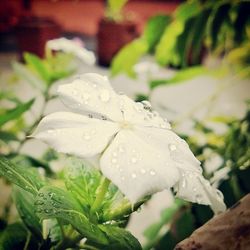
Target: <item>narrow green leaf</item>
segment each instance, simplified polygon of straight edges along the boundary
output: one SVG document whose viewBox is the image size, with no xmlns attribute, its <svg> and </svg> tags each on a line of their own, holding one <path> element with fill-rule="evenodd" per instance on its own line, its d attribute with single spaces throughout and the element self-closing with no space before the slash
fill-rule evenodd
<svg viewBox="0 0 250 250">
<path fill-rule="evenodd" d="M 153 51 L 156 45 L 159 41 L 165 29 L 167 24 L 169 24 L 171 19 L 170 16 L 164 15 L 156 15 L 149 19 L 149 20 L 146 25 L 145 29 L 143 33 L 143 38 L 145 38 L 147 42 L 149 47 L 149 51 Z"/>
<path fill-rule="evenodd" d="M 42 240 L 42 228 L 38 217 L 35 213 L 35 204 L 34 206 L 35 200 L 35 196 L 30 193 L 16 186 L 13 190 L 13 196 L 17 210 L 22 220 L 26 226 L 32 233 L 32 234 L 36 236 L 38 240 Z"/>
<path fill-rule="evenodd" d="M 5 142 L 6 143 L 11 142 L 9 141 L 14 141 L 18 140 L 18 139 L 15 134 L 14 134 L 10 132 L 4 131 L 0 131 L 0 140 Z"/>
<path fill-rule="evenodd" d="M 155 80 L 151 81 L 150 84 L 151 89 L 153 89 L 161 85 L 167 85 L 183 83 L 183 82 L 203 74 L 209 74 L 209 70 L 202 66 L 195 66 L 197 67 L 192 67 L 185 69 L 182 70 L 176 73 L 173 77 L 169 79 Z"/>
<path fill-rule="evenodd" d="M 45 65 L 41 59 L 37 56 L 33 54 L 29 53 L 25 52 L 27 53 L 24 53 L 24 59 L 28 66 L 29 67 L 44 81 L 49 85 L 50 83 L 50 75 Z"/>
<path fill-rule="evenodd" d="M 199 14 L 200 10 L 201 10 L 201 6 L 199 2 L 200 1 L 187 1 L 187 2 L 182 4 L 175 10 L 174 15 L 175 18 L 181 21 L 185 21 L 190 18 L 198 14 Z"/>
<path fill-rule="evenodd" d="M 131 77 L 135 77 L 135 73 L 133 67 L 138 61 L 148 50 L 148 46 L 147 42 L 143 39 L 137 39 L 126 45 L 122 48 L 114 58 L 112 61 L 111 68 L 111 72 L 113 76 L 123 72 L 127 74 Z"/>
<path fill-rule="evenodd" d="M 24 167 L 17 165 L 3 157 L 0 157 L 0 175 L 4 177 L 8 180 L 14 184 L 31 193 L 36 195 L 41 187 L 44 185 L 44 181 L 42 181 L 36 172 Z"/>
<path fill-rule="evenodd" d="M 39 192 L 35 203 L 36 205 L 36 211 L 40 218 L 45 219 L 54 218 L 61 219 L 69 223 L 81 234 L 85 237 L 94 242 L 105 245 L 108 243 L 107 239 L 104 233 L 84 215 L 83 210 L 80 204 L 74 199 L 70 193 L 65 190 L 56 187 L 48 186 L 44 186 Z"/>
<path fill-rule="evenodd" d="M 209 16 L 211 12 L 211 11 L 210 7 L 209 9 L 204 9 L 196 19 L 194 26 L 192 30 L 192 35 L 190 44 L 191 56 L 191 62 L 192 64 L 196 64 L 201 63 L 200 59 L 202 51 L 202 47 L 203 45 L 204 39 L 206 32 L 206 27 Z"/>
<path fill-rule="evenodd" d="M 124 229 L 117 227 L 109 225 L 100 225 L 101 230 L 105 233 L 109 241 L 109 245 L 108 246 L 103 248 L 103 250 L 119 250 L 117 249 L 124 250 L 141 250 L 142 248 L 138 240 L 130 233 Z"/>
<path fill-rule="evenodd" d="M 250 10 L 250 2 L 248 1 L 241 1 L 238 3 L 237 16 L 234 23 L 234 40 L 237 44 L 241 44 L 246 38 L 247 34 L 246 35 L 247 30 L 247 26 L 249 26 L 250 20 L 250 14 L 249 16 Z"/>
<path fill-rule="evenodd" d="M 12 109 L 8 110 L 3 114 L 1 114 L 0 121 L 0 126 L 2 126 L 9 121 L 19 118 L 23 113 L 30 109 L 30 108 L 34 102 L 34 99 L 31 100 L 25 103 L 23 103 Z"/>
<path fill-rule="evenodd" d="M 211 17 L 210 24 L 208 29 L 212 44 L 211 45 L 212 50 L 214 50 L 216 48 L 220 31 L 222 27 L 226 20 L 227 19 L 229 18 L 229 11 L 231 7 L 231 3 L 218 3 L 218 7 L 215 8 Z"/>
<path fill-rule="evenodd" d="M 17 75 L 21 78 L 26 81 L 30 84 L 36 88 L 40 89 L 41 91 L 45 91 L 46 87 L 46 83 L 37 77 L 24 65 L 20 63 L 16 62 L 15 61 L 12 65 L 13 68 Z"/>
</svg>

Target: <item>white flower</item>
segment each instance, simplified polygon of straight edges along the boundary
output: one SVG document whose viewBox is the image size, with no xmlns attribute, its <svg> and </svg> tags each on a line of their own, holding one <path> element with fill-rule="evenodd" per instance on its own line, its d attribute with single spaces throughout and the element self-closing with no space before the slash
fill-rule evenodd
<svg viewBox="0 0 250 250">
<path fill-rule="evenodd" d="M 216 213 L 225 209 L 222 196 L 203 178 L 199 162 L 193 155 L 185 141 L 172 132 L 169 123 L 159 116 L 157 112 L 151 111 L 151 107 L 149 102 L 136 103 L 124 95 L 117 95 L 113 90 L 107 78 L 96 74 L 84 74 L 70 84 L 60 86 L 58 90 L 59 95 L 64 104 L 74 112 L 61 112 L 53 113 L 43 118 L 33 136 L 44 141 L 60 152 L 67 153 L 86 158 L 99 156 L 99 165 L 103 175 L 108 178 L 134 203 L 146 195 L 174 187 L 177 196 L 190 201 L 210 205 Z"/>
<path fill-rule="evenodd" d="M 88 50 L 82 46 L 79 42 L 72 40 L 67 39 L 62 37 L 63 38 L 61 38 L 50 40 L 46 43 L 46 47 L 50 49 L 51 50 L 58 51 L 62 51 L 67 53 L 71 53 L 76 56 L 81 60 L 87 64 L 92 65 L 94 64 L 96 60 L 95 56 L 93 52 Z"/>
</svg>

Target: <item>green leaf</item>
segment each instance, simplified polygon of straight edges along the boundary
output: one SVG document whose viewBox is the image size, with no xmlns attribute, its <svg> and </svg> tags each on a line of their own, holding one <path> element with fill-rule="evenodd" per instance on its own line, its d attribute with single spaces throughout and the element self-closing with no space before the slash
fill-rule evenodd
<svg viewBox="0 0 250 250">
<path fill-rule="evenodd" d="M 5 177 L 8 180 L 14 184 L 31 193 L 36 195 L 41 187 L 44 185 L 44 181 L 42 181 L 36 172 L 22 166 L 14 164 L 10 161 L 3 157 L 0 157 L 0 175 Z"/>
<path fill-rule="evenodd" d="M 212 41 L 211 47 L 213 51 L 216 48 L 220 31 L 223 25 L 228 18 L 229 20 L 229 11 L 231 7 L 231 3 L 218 3 L 216 8 L 214 8 L 214 10 L 212 14 L 209 27 L 208 26 L 209 35 L 211 38 L 211 43 Z"/>
<path fill-rule="evenodd" d="M 0 250 L 12 250 L 23 249 L 27 236 L 27 230 L 23 224 L 19 223 L 16 223 L 8 225 L 0 236 Z"/>
<path fill-rule="evenodd" d="M 234 40 L 237 44 L 241 44 L 247 37 L 247 33 L 246 35 L 247 30 L 247 26 L 249 26 L 250 18 L 249 14 L 250 12 L 250 2 L 248 1 L 240 1 L 238 4 L 237 16 L 234 23 Z"/>
<path fill-rule="evenodd" d="M 146 25 L 145 29 L 143 33 L 143 37 L 147 42 L 149 47 L 149 51 L 153 51 L 156 45 L 159 41 L 165 29 L 167 24 L 169 24 L 171 18 L 169 17 L 171 16 L 163 15 L 158 15 L 149 19 L 149 20 Z"/>
<path fill-rule="evenodd" d="M 175 11 L 174 13 L 174 17 L 179 20 L 184 22 L 185 21 L 190 18 L 198 14 L 199 14 L 200 10 L 201 10 L 201 6 L 199 2 L 200 1 L 187 1 L 187 2 L 180 5 L 179 6 Z"/>
<path fill-rule="evenodd" d="M 40 89 L 41 91 L 45 91 L 46 87 L 46 83 L 37 77 L 24 65 L 20 63 L 16 62 L 15 61 L 12 65 L 13 68 L 17 75 L 21 78 L 26 81 L 30 84 L 36 88 Z"/>
<path fill-rule="evenodd" d="M 43 219 L 47 219 L 54 218 L 61 219 L 69 223 L 81 234 L 85 237 L 94 242 L 105 245 L 108 243 L 106 238 L 104 234 L 96 225 L 92 223 L 86 215 L 84 215 L 83 210 L 80 204 L 74 199 L 70 193 L 65 190 L 56 187 L 48 186 L 44 186 L 39 192 L 35 203 L 36 207 L 36 211 L 39 216 Z"/>
<path fill-rule="evenodd" d="M 38 240 L 42 240 L 42 228 L 38 217 L 35 213 L 35 205 L 34 207 L 35 198 L 32 194 L 16 186 L 13 190 L 13 196 L 17 210 L 22 220 L 26 226 L 32 233 L 32 234 L 36 236 Z"/>
<path fill-rule="evenodd" d="M 130 233 L 124 229 L 117 227 L 109 225 L 100 225 L 99 227 L 106 235 L 109 241 L 109 245 L 106 247 L 102 249 L 105 250 L 119 250 L 117 249 L 124 250 L 140 250 L 142 249 L 140 244 L 138 240 Z"/>
<path fill-rule="evenodd" d="M 70 162 L 69 160 L 68 162 L 65 174 L 65 184 L 68 190 L 79 200 L 81 204 L 84 204 L 84 206 L 89 207 L 92 205 L 95 200 L 94 194 L 100 182 L 101 178 L 100 172 L 92 166 L 92 167 L 87 165 L 83 160 L 80 160 L 76 158 L 72 158 Z"/>
<path fill-rule="evenodd" d="M 167 85 L 183 83 L 183 82 L 203 74 L 209 74 L 209 70 L 202 66 L 194 66 L 196 67 L 191 67 L 177 72 L 172 78 L 168 79 L 156 80 L 152 80 L 150 83 L 150 88 L 153 89 L 161 85 Z"/>
<path fill-rule="evenodd" d="M 50 75 L 45 65 L 41 59 L 37 56 L 33 54 L 29 53 L 25 52 L 27 53 L 24 53 L 24 59 L 28 66 L 29 67 L 44 81 L 49 85 L 50 83 Z"/>
<path fill-rule="evenodd" d="M 135 77 L 135 73 L 133 67 L 138 61 L 142 55 L 144 55 L 148 50 L 148 46 L 147 42 L 143 39 L 137 39 L 126 45 L 122 48 L 114 58 L 112 61 L 111 68 L 111 74 L 114 76 L 118 74 L 123 72 L 127 74 L 131 77 Z"/>
<path fill-rule="evenodd" d="M 19 118 L 23 113 L 30 109 L 30 108 L 34 102 L 34 99 L 31 100 L 25 103 L 23 103 L 12 109 L 8 110 L 3 114 L 1 114 L 0 121 L 0 126 L 2 126 L 9 121 Z"/>
<path fill-rule="evenodd" d="M 207 21 L 211 12 L 211 9 L 204 9 L 195 19 L 195 21 L 190 38 L 190 42 L 188 51 L 185 52 L 190 53 L 190 58 L 191 64 L 196 64 L 201 63 L 200 57 L 202 56 L 202 48 L 204 39 L 206 32 L 205 33 L 206 29 Z M 188 56 L 188 54 L 185 55 Z"/>
<path fill-rule="evenodd" d="M 114 20 L 118 20 L 121 19 L 121 12 L 123 8 L 128 1 L 129 0 L 108 0 L 107 3 L 108 4 L 106 12 L 107 12 L 106 15 L 110 18 Z"/>
<path fill-rule="evenodd" d="M 4 131 L 0 131 L 0 140 L 5 142 L 7 143 L 11 141 L 15 141 L 18 140 L 18 139 L 15 134 L 14 134 L 10 132 Z"/>
</svg>

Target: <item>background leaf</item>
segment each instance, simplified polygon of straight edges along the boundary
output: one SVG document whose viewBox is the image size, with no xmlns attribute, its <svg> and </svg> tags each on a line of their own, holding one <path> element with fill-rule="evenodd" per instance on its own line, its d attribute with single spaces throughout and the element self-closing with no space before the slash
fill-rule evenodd
<svg viewBox="0 0 250 250">
<path fill-rule="evenodd" d="M 44 185 L 44 181 L 42 181 L 36 172 L 22 166 L 14 164 L 10 161 L 3 157 L 0 157 L 0 175 L 5 177 L 8 180 L 14 184 L 31 193 L 36 195 L 41 187 Z"/>
<path fill-rule="evenodd" d="M 109 241 L 109 245 L 106 247 L 102 249 L 105 250 L 119 250 L 117 249 L 124 250 L 140 250 L 142 249 L 140 244 L 138 240 L 130 233 L 124 229 L 117 227 L 109 225 L 101 225 L 100 227 L 103 232 L 105 232 L 106 235 Z"/>
<path fill-rule="evenodd" d="M 22 79 L 36 88 L 41 89 L 39 90 L 44 91 L 46 88 L 46 83 L 37 77 L 24 65 L 20 63 L 16 62 L 15 61 L 12 65 L 13 68 L 17 75 Z"/>
<path fill-rule="evenodd" d="M 81 234 L 86 237 L 90 240 L 99 244 L 103 244 L 104 245 L 108 243 L 106 238 L 102 231 L 94 224 L 88 219 L 90 218 L 83 214 L 83 210 L 80 204 L 74 199 L 70 193 L 65 190 L 56 187 L 48 186 L 44 186 L 39 192 L 35 203 L 36 205 L 36 211 L 40 218 L 45 219 L 56 218 L 61 219 L 69 223 Z"/>
<path fill-rule="evenodd" d="M 122 49 L 114 58 L 112 61 L 111 68 L 111 73 L 113 76 L 118 74 L 119 73 L 124 72 L 127 74 L 131 77 L 135 77 L 135 73 L 133 69 L 133 67 L 138 61 L 141 56 L 145 54 L 148 50 L 148 46 L 147 42 L 143 39 L 138 39 L 126 45 Z"/>
<path fill-rule="evenodd" d="M 17 210 L 22 220 L 28 229 L 36 236 L 38 240 L 42 240 L 42 228 L 39 219 L 35 213 L 35 204 L 34 206 L 35 199 L 34 195 L 16 186 L 13 190 L 13 196 Z"/>
<path fill-rule="evenodd" d="M 23 113 L 30 109 L 30 108 L 34 102 L 34 99 L 31 100 L 25 103 L 20 104 L 16 107 L 12 109 L 8 110 L 6 110 L 2 115 L 1 113 L 0 120 L 0 126 L 2 126 L 9 121 L 19 118 Z"/>
</svg>

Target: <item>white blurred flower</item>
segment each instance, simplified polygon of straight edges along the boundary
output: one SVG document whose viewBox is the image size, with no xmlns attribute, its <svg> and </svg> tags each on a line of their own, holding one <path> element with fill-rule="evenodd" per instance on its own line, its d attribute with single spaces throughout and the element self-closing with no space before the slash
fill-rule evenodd
<svg viewBox="0 0 250 250">
<path fill-rule="evenodd" d="M 48 48 L 51 50 L 58 51 L 62 51 L 67 53 L 71 53 L 78 57 L 81 60 L 87 64 L 92 65 L 95 63 L 96 59 L 94 53 L 91 51 L 90 51 L 83 47 L 83 43 L 80 43 L 79 40 L 71 40 L 61 37 L 63 38 L 61 38 L 50 40 L 46 43 L 46 48 Z"/>
<path fill-rule="evenodd" d="M 137 63 L 134 67 L 134 71 L 138 74 L 144 74 L 149 75 L 156 74 L 160 69 L 159 65 L 153 62 L 144 61 Z"/>
<path fill-rule="evenodd" d="M 124 95 L 119 95 L 114 92 L 107 78 L 96 74 L 84 74 L 73 82 L 59 87 L 58 92 L 61 99 L 72 112 L 59 112 L 53 113 L 43 118 L 33 136 L 44 141 L 60 152 L 67 153 L 86 158 L 99 156 L 99 165 L 103 175 L 109 179 L 134 203 L 146 195 L 174 187 L 177 196 L 189 201 L 210 205 L 216 213 L 225 209 L 222 196 L 203 177 L 199 162 L 193 155 L 185 141 L 172 132 L 169 123 L 152 110 L 149 102 L 136 103 Z"/>
<path fill-rule="evenodd" d="M 227 165 L 226 167 L 224 167 L 216 171 L 213 176 L 210 180 L 212 184 L 215 188 L 218 188 L 219 186 L 223 181 L 228 179 L 229 178 L 229 174 L 231 170 Z"/>
</svg>

